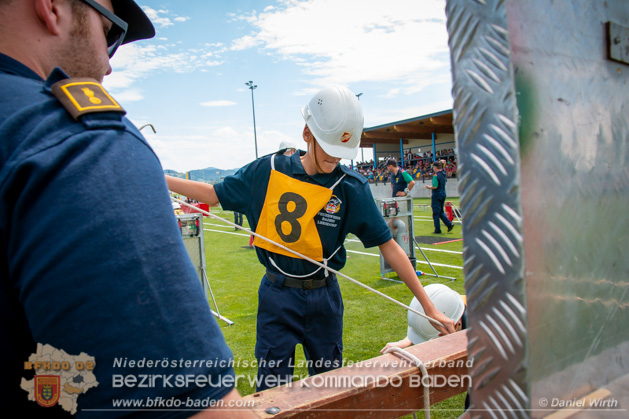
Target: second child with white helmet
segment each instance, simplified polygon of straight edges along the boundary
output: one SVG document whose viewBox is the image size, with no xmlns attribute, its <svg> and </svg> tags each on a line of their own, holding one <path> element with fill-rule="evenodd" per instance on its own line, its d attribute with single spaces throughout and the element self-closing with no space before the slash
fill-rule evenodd
<svg viewBox="0 0 629 419">
<path fill-rule="evenodd" d="M 467 328 L 466 302 L 466 297 L 457 293 L 446 285 L 437 283 L 426 285 L 425 291 L 437 309 L 455 322 L 455 327 L 456 331 L 462 330 Z M 408 323 L 407 335 L 403 340 L 387 343 L 380 353 L 385 354 L 391 347 L 404 348 L 419 344 L 437 338 L 440 334 L 438 330 L 433 326 L 431 322 L 415 313 L 408 311 L 407 319 Z M 424 310 L 414 297 L 410 303 L 410 307 L 420 312 Z M 464 405 L 466 411 L 470 406 L 470 395 L 471 389 L 468 389 Z"/>
<path fill-rule="evenodd" d="M 385 259 L 409 288 L 427 314 L 446 326 L 442 333 L 454 333 L 454 322 L 437 309 L 426 294 L 407 255 L 392 238 L 390 231 L 377 207 L 365 178 L 340 163 L 340 159 L 353 159 L 357 155 L 363 128 L 363 114 L 357 97 L 345 86 L 331 85 L 318 91 L 301 111 L 305 124 L 302 135 L 307 151 L 299 150 L 291 156 L 276 153 L 262 157 L 245 166 L 219 184 L 211 185 L 166 176 L 168 185 L 172 191 L 211 205 L 220 203 L 224 209 L 245 213 L 255 232 L 338 271 L 345 266 L 346 253 L 343 243 L 349 233 L 355 234 L 366 247 L 378 246 Z M 302 344 L 311 374 L 321 373 L 342 366 L 343 302 L 335 274 L 256 236 L 254 243 L 259 261 L 265 266 L 266 271 L 259 288 L 255 355 L 258 362 L 258 391 L 292 382 L 296 344 Z"/>
<path fill-rule="evenodd" d="M 466 304 L 464 298 L 446 285 L 442 284 L 428 284 L 425 288 L 426 293 L 437 309 L 450 319 L 455 322 L 455 329 L 458 331 L 466 328 L 466 322 L 465 318 Z M 391 347 L 395 347 L 404 348 L 431 340 L 437 338 L 441 333 L 436 329 L 429 320 L 415 313 L 408 311 L 407 319 L 408 323 L 407 334 L 406 338 L 396 342 L 389 342 L 380 352 L 384 353 Z M 424 312 L 423 308 L 414 296 L 410 304 L 410 307 L 420 312 Z"/>
</svg>

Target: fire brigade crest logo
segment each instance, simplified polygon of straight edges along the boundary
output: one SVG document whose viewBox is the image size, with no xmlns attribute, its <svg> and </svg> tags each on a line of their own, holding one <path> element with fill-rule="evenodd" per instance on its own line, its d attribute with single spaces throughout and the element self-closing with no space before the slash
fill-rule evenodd
<svg viewBox="0 0 629 419">
<path fill-rule="evenodd" d="M 85 353 L 77 355 L 72 355 L 49 345 L 38 344 L 36 353 L 31 354 L 28 361 L 24 362 L 24 369 L 27 375 L 33 379 L 22 378 L 20 387 L 27 393 L 28 400 L 36 402 L 42 407 L 47 408 L 57 405 L 74 415 L 78 409 L 79 396 L 98 385 L 94 371 L 96 365 L 95 358 Z"/>
<path fill-rule="evenodd" d="M 59 401 L 60 391 L 60 375 L 38 375 L 34 377 L 35 393 L 35 398 L 38 404 L 44 407 L 52 407 Z"/>
<path fill-rule="evenodd" d="M 351 139 L 352 135 L 352 134 L 348 132 L 344 132 L 341 138 L 341 142 L 344 143 L 348 142 Z"/>
<path fill-rule="evenodd" d="M 340 209 L 342 202 L 339 198 L 334 195 L 333 194 L 331 198 L 329 201 L 326 205 L 325 210 L 327 213 L 332 214 L 337 213 Z"/>
</svg>

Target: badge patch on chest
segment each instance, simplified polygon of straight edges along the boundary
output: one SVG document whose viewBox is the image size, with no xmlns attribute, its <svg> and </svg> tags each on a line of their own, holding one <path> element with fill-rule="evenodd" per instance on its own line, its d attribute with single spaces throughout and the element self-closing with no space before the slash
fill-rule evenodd
<svg viewBox="0 0 629 419">
<path fill-rule="evenodd" d="M 342 202 L 336 195 L 332 195 L 331 199 L 328 202 L 325 208 L 325 211 L 330 214 L 333 214 L 337 213 L 340 209 Z"/>
<path fill-rule="evenodd" d="M 60 101 L 69 112 L 75 120 L 84 114 L 96 112 L 120 112 L 124 114 L 126 112 L 109 94 L 98 82 L 92 79 L 84 78 L 77 78 L 75 79 L 68 79 L 55 83 L 52 87 L 52 92 Z"/>
</svg>

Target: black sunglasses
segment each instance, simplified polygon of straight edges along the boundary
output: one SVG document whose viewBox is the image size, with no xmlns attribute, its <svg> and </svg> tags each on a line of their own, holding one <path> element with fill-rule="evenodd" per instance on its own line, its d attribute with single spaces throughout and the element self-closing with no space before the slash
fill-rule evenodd
<svg viewBox="0 0 629 419">
<path fill-rule="evenodd" d="M 116 15 L 94 0 L 82 0 L 98 12 L 112 23 L 112 25 L 106 36 L 109 58 L 113 57 L 114 54 L 117 49 L 123 42 L 127 32 L 128 24 Z"/>
</svg>

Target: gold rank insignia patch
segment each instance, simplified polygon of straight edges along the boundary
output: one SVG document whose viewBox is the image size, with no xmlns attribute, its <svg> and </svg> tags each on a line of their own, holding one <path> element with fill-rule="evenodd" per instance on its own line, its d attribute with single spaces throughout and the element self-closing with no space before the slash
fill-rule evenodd
<svg viewBox="0 0 629 419">
<path fill-rule="evenodd" d="M 73 78 L 60 81 L 52 85 L 52 92 L 69 112 L 76 121 L 83 114 L 98 112 L 126 112 L 109 94 L 96 80 L 87 78 Z"/>
</svg>

